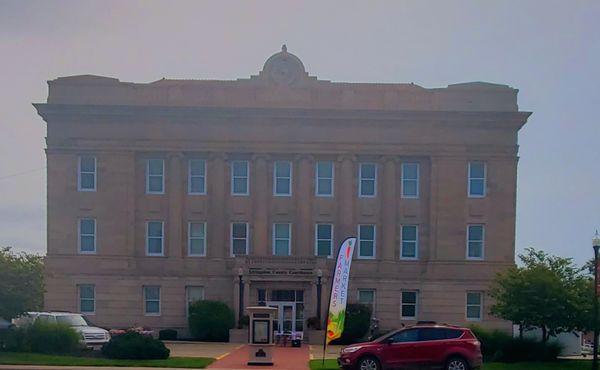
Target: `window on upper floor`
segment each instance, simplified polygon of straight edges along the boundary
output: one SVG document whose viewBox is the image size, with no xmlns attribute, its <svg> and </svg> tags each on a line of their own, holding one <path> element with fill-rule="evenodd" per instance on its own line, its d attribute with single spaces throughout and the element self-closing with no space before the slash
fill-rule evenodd
<svg viewBox="0 0 600 370">
<path fill-rule="evenodd" d="M 145 315 L 152 316 L 159 316 L 161 313 L 161 290 L 160 286 L 143 286 L 144 306 L 144 311 Z"/>
<path fill-rule="evenodd" d="M 247 255 L 248 253 L 249 238 L 248 235 L 248 223 L 235 222 L 231 224 L 231 256 L 242 255 Z"/>
<path fill-rule="evenodd" d="M 146 224 L 146 252 L 148 256 L 164 256 L 164 221 L 147 221 Z"/>
<path fill-rule="evenodd" d="M 146 167 L 146 192 L 149 194 L 164 194 L 164 159 L 148 159 Z"/>
<path fill-rule="evenodd" d="M 403 290 L 401 293 L 401 319 L 413 320 L 417 318 L 418 308 L 418 291 L 412 290 Z"/>
<path fill-rule="evenodd" d="M 188 222 L 188 256 L 206 256 L 206 222 Z"/>
<path fill-rule="evenodd" d="M 82 284 L 78 285 L 79 307 L 79 312 L 83 314 L 95 314 L 95 286 L 91 284 Z"/>
<path fill-rule="evenodd" d="M 375 225 L 371 224 L 363 224 L 358 226 L 358 258 L 369 259 L 374 259 L 376 255 L 376 229 Z"/>
<path fill-rule="evenodd" d="M 484 257 L 485 228 L 483 224 L 471 224 L 467 226 L 467 259 L 483 259 Z"/>
<path fill-rule="evenodd" d="M 479 321 L 482 319 L 483 307 L 483 296 L 482 292 L 466 292 L 466 317 L 468 321 Z"/>
<path fill-rule="evenodd" d="M 273 187 L 275 196 L 291 196 L 292 192 L 292 166 L 291 162 L 287 161 L 276 161 L 274 164 L 274 172 Z"/>
<path fill-rule="evenodd" d="M 96 220 L 91 218 L 84 218 L 79 220 L 79 225 L 78 229 L 79 237 L 79 253 L 92 254 L 96 253 Z"/>
<path fill-rule="evenodd" d="M 359 168 L 359 197 L 376 197 L 377 179 L 377 165 L 374 163 L 360 163 Z"/>
<path fill-rule="evenodd" d="M 402 225 L 401 228 L 401 254 L 400 252 L 401 259 L 418 259 L 418 225 Z"/>
<path fill-rule="evenodd" d="M 289 256 L 291 253 L 291 223 L 273 223 L 273 254 L 279 256 Z"/>
<path fill-rule="evenodd" d="M 401 190 L 402 198 L 419 198 L 419 163 L 402 163 L 402 167 Z"/>
<path fill-rule="evenodd" d="M 188 167 L 188 193 L 190 194 L 199 195 L 206 194 L 206 161 L 202 159 L 190 159 Z"/>
<path fill-rule="evenodd" d="M 333 224 L 316 224 L 315 229 L 315 255 L 321 257 L 332 257 L 333 241 Z"/>
<path fill-rule="evenodd" d="M 96 191 L 96 158 L 93 156 L 80 156 L 78 159 L 78 191 Z"/>
<path fill-rule="evenodd" d="M 249 162 L 245 160 L 237 160 L 231 162 L 231 195 L 249 195 Z"/>
<path fill-rule="evenodd" d="M 333 196 L 334 188 L 334 163 L 331 161 L 319 161 L 316 163 L 315 182 L 315 192 L 316 196 L 322 196 L 329 197 Z"/>
<path fill-rule="evenodd" d="M 486 166 L 484 162 L 477 161 L 473 161 L 468 163 L 468 196 L 472 198 L 478 198 L 485 197 L 486 193 Z"/>
</svg>

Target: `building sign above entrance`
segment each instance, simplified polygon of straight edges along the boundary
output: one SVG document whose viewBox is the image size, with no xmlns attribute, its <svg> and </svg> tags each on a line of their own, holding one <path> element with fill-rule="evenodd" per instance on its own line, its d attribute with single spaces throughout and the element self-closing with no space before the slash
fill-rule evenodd
<svg viewBox="0 0 600 370">
<path fill-rule="evenodd" d="M 274 276 L 314 276 L 314 269 L 308 268 L 249 268 L 248 271 L 249 275 Z"/>
</svg>

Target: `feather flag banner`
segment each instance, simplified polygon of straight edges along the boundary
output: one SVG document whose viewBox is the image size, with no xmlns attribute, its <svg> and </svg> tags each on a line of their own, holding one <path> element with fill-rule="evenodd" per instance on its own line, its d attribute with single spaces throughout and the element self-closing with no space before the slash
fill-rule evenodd
<svg viewBox="0 0 600 370">
<path fill-rule="evenodd" d="M 325 346 L 333 340 L 339 338 L 343 334 L 347 301 L 347 294 L 351 264 L 353 256 L 353 252 L 357 241 L 356 237 L 350 237 L 343 242 L 339 250 L 332 282 L 329 306 L 327 320 L 326 336 L 325 341 Z"/>
</svg>

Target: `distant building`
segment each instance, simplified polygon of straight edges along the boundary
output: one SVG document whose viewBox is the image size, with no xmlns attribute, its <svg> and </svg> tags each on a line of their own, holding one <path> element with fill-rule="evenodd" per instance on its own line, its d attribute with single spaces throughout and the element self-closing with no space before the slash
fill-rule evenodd
<svg viewBox="0 0 600 370">
<path fill-rule="evenodd" d="M 279 330 L 305 330 L 307 318 L 317 315 L 317 285 L 319 270 L 322 275 L 322 319 L 325 315 L 336 249 L 347 235 L 360 238 L 351 272 L 350 301 L 370 304 L 383 329 L 424 320 L 461 324 L 477 321 L 488 327 L 511 328 L 511 324 L 489 315 L 488 285 L 496 272 L 514 265 L 517 133 L 531 113 L 518 111 L 517 90 L 504 85 L 476 82 L 429 89 L 412 84 L 336 83 L 309 76 L 300 60 L 285 49 L 269 58 L 259 75 L 232 81 L 163 79 L 150 83 L 130 83 L 111 78 L 89 75 L 64 77 L 49 81 L 48 103 L 34 105 L 47 124 L 48 250 L 46 261 L 46 309 L 79 311 L 93 316 L 96 324 L 112 327 L 140 325 L 186 329 L 187 303 L 198 299 L 221 300 L 238 312 L 239 272 L 244 281 L 243 306 L 265 304 L 280 307 Z"/>
</svg>

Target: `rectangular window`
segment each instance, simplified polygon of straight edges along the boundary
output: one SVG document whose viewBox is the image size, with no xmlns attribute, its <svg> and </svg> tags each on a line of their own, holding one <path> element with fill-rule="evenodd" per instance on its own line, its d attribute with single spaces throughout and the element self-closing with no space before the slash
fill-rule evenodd
<svg viewBox="0 0 600 370">
<path fill-rule="evenodd" d="M 334 163 L 331 161 L 318 161 L 316 164 L 316 177 L 315 184 L 316 196 L 327 196 L 329 197 L 333 196 L 334 178 Z"/>
<path fill-rule="evenodd" d="M 417 307 L 418 291 L 401 291 L 401 319 L 416 319 L 418 310 L 417 311 Z"/>
<path fill-rule="evenodd" d="M 484 259 L 484 246 L 485 232 L 483 224 L 473 224 L 467 226 L 467 259 Z"/>
<path fill-rule="evenodd" d="M 376 257 L 375 234 L 376 234 L 375 225 L 369 224 L 358 225 L 358 239 L 359 245 L 358 256 L 359 258 L 372 259 Z"/>
<path fill-rule="evenodd" d="M 475 198 L 481 197 L 485 197 L 486 193 L 486 166 L 484 162 L 469 162 L 468 167 L 468 196 Z"/>
<path fill-rule="evenodd" d="M 467 320 L 472 321 L 479 321 L 482 319 L 483 295 L 481 292 L 466 292 L 466 316 Z"/>
<path fill-rule="evenodd" d="M 249 195 L 249 165 L 248 161 L 242 160 L 244 161 L 231 161 L 231 189 L 232 195 Z"/>
<path fill-rule="evenodd" d="M 248 223 L 231 223 L 231 252 L 232 256 L 241 255 L 248 255 Z"/>
<path fill-rule="evenodd" d="M 402 194 L 402 198 L 419 198 L 419 163 L 402 163 L 402 173 L 401 177 Z"/>
<path fill-rule="evenodd" d="M 163 244 L 164 246 L 164 222 L 160 221 L 148 221 L 146 224 L 146 249 L 147 255 L 152 256 L 164 256 Z"/>
<path fill-rule="evenodd" d="M 194 194 L 199 195 L 206 194 L 206 164 L 205 160 L 199 159 L 189 159 L 188 178 L 188 194 Z"/>
<path fill-rule="evenodd" d="M 92 156 L 80 156 L 78 160 L 78 191 L 96 191 L 96 158 Z"/>
<path fill-rule="evenodd" d="M 164 194 L 164 160 L 160 159 L 148 159 L 146 169 L 146 192 L 149 194 Z"/>
<path fill-rule="evenodd" d="M 418 259 L 418 229 L 417 225 L 403 225 L 401 228 L 401 259 Z"/>
<path fill-rule="evenodd" d="M 189 307 L 194 303 L 199 301 L 204 300 L 204 287 L 198 286 L 186 286 L 186 301 L 187 299 L 186 315 L 189 314 Z"/>
<path fill-rule="evenodd" d="M 161 310 L 160 293 L 161 288 L 158 286 L 143 286 L 144 304 L 144 313 L 147 315 L 153 315 L 155 316 L 160 315 Z"/>
<path fill-rule="evenodd" d="M 96 219 L 84 218 L 79 220 L 79 249 L 80 253 L 89 253 L 91 254 L 96 253 Z"/>
<path fill-rule="evenodd" d="M 375 290 L 371 289 L 359 289 L 358 292 L 358 303 L 366 305 L 370 307 L 372 312 L 373 317 L 374 316 L 375 296 Z"/>
<path fill-rule="evenodd" d="M 276 161 L 274 164 L 274 181 L 273 185 L 274 191 L 274 195 L 279 196 L 291 196 L 292 192 L 292 167 L 291 162 L 287 161 Z"/>
<path fill-rule="evenodd" d="M 361 163 L 359 167 L 359 197 L 376 197 L 377 177 L 377 165 L 373 163 Z"/>
<path fill-rule="evenodd" d="M 332 257 L 333 235 L 333 224 L 316 224 L 315 231 L 315 255 L 322 257 Z"/>
<path fill-rule="evenodd" d="M 291 252 L 291 224 L 287 223 L 274 223 L 273 226 L 273 254 L 280 256 L 289 256 Z"/>
<path fill-rule="evenodd" d="M 95 313 L 95 286 L 90 284 L 83 284 L 78 286 L 79 298 L 79 312 L 83 314 L 91 314 Z"/>
<path fill-rule="evenodd" d="M 206 256 L 206 223 L 202 222 L 188 222 L 188 256 Z"/>
</svg>

